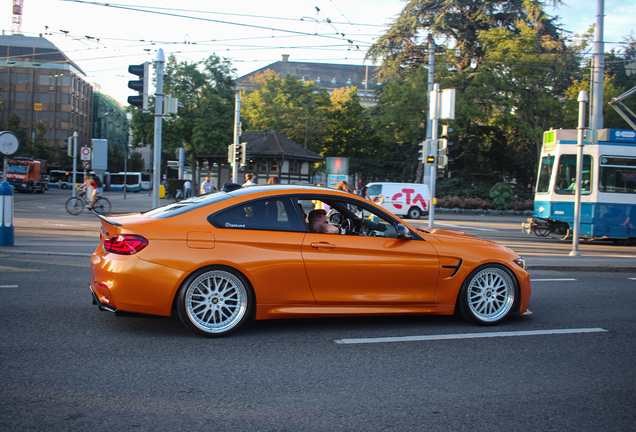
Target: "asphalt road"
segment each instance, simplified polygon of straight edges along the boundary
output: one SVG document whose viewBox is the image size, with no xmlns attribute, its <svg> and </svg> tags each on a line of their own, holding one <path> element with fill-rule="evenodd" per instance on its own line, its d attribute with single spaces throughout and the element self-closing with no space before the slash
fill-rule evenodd
<svg viewBox="0 0 636 432">
<path fill-rule="evenodd" d="M 85 252 L 96 243 L 95 217 L 85 214 L 75 217 L 63 213 L 63 191 L 39 196 L 16 195 L 16 236 L 21 248 L 43 253 L 22 254 L 0 249 L 0 431 L 199 430 L 228 431 L 405 431 L 506 431 L 524 429 L 542 431 L 632 431 L 636 422 L 636 314 L 636 272 L 587 272 L 531 270 L 533 290 L 530 317 L 516 317 L 496 327 L 480 327 L 447 316 L 300 319 L 253 322 L 225 339 L 203 339 L 190 332 L 176 319 L 126 318 L 97 310 L 92 304 L 87 284 L 90 268 Z M 483 221 L 458 217 L 453 220 L 438 218 L 438 223 L 458 226 L 498 238 L 503 242 L 522 242 L 535 253 L 551 243 L 520 236 L 515 220 Z M 147 198 L 131 194 L 128 202 L 113 194 L 113 209 L 129 211 Z M 633 258 L 633 249 L 598 243 L 598 247 Z M 43 252 L 62 246 L 63 250 L 48 255 Z"/>
<path fill-rule="evenodd" d="M 632 306 L 636 301 L 636 275 L 624 273 L 568 273 L 541 271 L 533 272 L 532 316 L 515 318 L 495 327 L 477 327 L 454 317 L 399 317 L 258 321 L 223 339 L 203 339 L 186 330 L 177 319 L 125 318 L 97 310 L 92 304 L 87 285 L 89 270 L 88 260 L 62 256 L 32 256 L 0 253 L 0 406 L 0 431 L 189 430 L 240 431 L 383 431 L 387 430 L 474 431 L 532 430 L 549 431 L 630 431 L 636 423 L 636 321 Z"/>
</svg>

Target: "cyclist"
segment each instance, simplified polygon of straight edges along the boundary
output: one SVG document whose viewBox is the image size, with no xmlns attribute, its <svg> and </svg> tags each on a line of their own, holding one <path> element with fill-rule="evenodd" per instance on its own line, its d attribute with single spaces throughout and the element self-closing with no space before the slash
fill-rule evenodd
<svg viewBox="0 0 636 432">
<path fill-rule="evenodd" d="M 101 181 L 97 175 L 93 176 L 94 175 L 88 175 L 85 182 L 80 186 L 79 185 L 78 190 L 86 190 L 90 186 L 93 190 L 91 197 L 91 200 L 89 204 L 88 209 L 93 209 L 96 203 L 97 199 L 102 193 L 102 185 Z"/>
</svg>

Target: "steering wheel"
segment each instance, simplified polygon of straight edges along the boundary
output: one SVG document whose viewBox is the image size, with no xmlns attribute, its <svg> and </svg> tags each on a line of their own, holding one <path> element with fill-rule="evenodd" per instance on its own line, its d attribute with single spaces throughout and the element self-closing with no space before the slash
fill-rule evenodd
<svg viewBox="0 0 636 432">
<path fill-rule="evenodd" d="M 340 225 L 339 229 L 341 234 L 353 233 L 353 224 L 351 220 L 349 219 L 344 219 Z"/>
</svg>

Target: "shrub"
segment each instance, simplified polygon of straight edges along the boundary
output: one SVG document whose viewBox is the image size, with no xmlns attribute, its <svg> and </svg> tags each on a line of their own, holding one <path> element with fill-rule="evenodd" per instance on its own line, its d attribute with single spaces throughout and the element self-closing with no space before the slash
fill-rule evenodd
<svg viewBox="0 0 636 432">
<path fill-rule="evenodd" d="M 167 180 L 166 189 L 166 193 L 168 198 L 175 198 L 177 190 L 182 189 L 183 189 L 183 184 L 184 184 L 186 180 L 180 179 L 169 179 Z"/>
<path fill-rule="evenodd" d="M 437 207 L 449 209 L 455 208 L 468 210 L 469 209 L 488 209 L 492 207 L 489 201 L 481 198 L 466 197 L 450 196 L 445 196 L 443 197 L 437 197 Z"/>
<path fill-rule="evenodd" d="M 514 199 L 514 192 L 509 183 L 505 182 L 499 182 L 494 185 L 490 191 L 490 197 L 492 201 L 493 207 L 498 210 L 508 210 L 512 208 L 512 204 Z"/>
<path fill-rule="evenodd" d="M 513 201 L 512 205 L 512 209 L 516 211 L 520 211 L 533 210 L 534 208 L 534 201 L 533 199 L 525 198 L 518 198 Z"/>
</svg>

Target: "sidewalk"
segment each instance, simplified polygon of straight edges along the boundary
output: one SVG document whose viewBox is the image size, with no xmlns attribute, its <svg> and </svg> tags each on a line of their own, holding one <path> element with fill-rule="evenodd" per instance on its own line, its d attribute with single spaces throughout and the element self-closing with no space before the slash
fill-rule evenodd
<svg viewBox="0 0 636 432">
<path fill-rule="evenodd" d="M 70 191 L 53 190 L 37 197 L 32 196 L 16 195 L 13 246 L 0 246 L 0 253 L 10 253 L 90 257 L 99 243 L 100 224 L 96 216 L 86 211 L 77 216 L 70 215 L 65 211 L 64 204 L 70 195 Z M 520 224 L 528 217 L 521 215 L 489 215 L 435 212 L 435 222 L 442 224 L 447 221 L 470 223 L 503 223 L 518 227 L 519 236 L 505 241 L 495 238 L 490 238 L 511 248 L 525 258 L 529 270 L 589 271 L 605 271 L 636 272 L 636 247 L 626 248 L 617 248 L 610 245 L 594 248 L 593 252 L 582 243 L 580 249 L 582 256 L 570 257 L 571 244 L 563 243 L 552 245 L 541 242 L 521 233 Z M 127 193 L 125 200 L 122 192 L 106 192 L 105 196 L 112 202 L 112 213 L 130 213 L 144 211 L 152 208 L 152 196 L 147 192 Z M 482 231 L 477 236 L 489 239 L 487 231 Z M 173 200 L 161 199 L 160 205 L 170 204 Z M 418 225 L 429 222 L 422 219 Z"/>
</svg>

